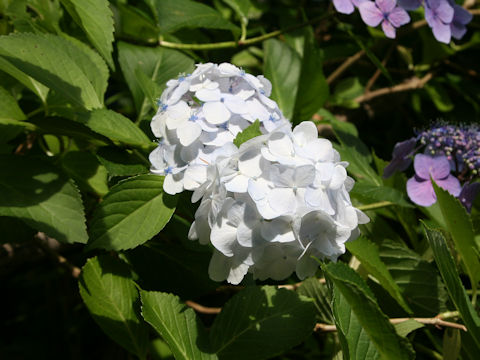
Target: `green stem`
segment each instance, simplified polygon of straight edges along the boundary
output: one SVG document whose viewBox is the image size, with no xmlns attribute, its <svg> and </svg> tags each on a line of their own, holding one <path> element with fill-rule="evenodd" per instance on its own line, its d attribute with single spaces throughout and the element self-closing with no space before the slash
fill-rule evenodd
<svg viewBox="0 0 480 360">
<path fill-rule="evenodd" d="M 460 315 L 458 311 L 447 311 L 442 313 L 441 313 L 436 316 L 437 317 L 443 320 L 447 319 L 456 318 L 454 317 L 459 317 Z"/>
<path fill-rule="evenodd" d="M 386 207 L 395 205 L 395 204 L 389 201 L 381 201 L 383 202 L 378 202 L 365 205 L 359 206 L 357 208 L 362 211 L 372 210 Z"/>
<path fill-rule="evenodd" d="M 311 24 L 319 22 L 332 15 L 327 14 L 303 23 L 294 25 L 281 30 L 274 31 L 266 34 L 248 39 L 241 40 L 242 38 L 238 41 L 230 41 L 214 43 L 198 44 L 191 44 L 177 43 L 159 40 L 159 45 L 163 47 L 178 49 L 189 50 L 207 50 L 227 48 L 231 48 L 250 45 L 261 42 L 268 39 L 276 37 L 284 33 L 296 30 Z"/>
</svg>

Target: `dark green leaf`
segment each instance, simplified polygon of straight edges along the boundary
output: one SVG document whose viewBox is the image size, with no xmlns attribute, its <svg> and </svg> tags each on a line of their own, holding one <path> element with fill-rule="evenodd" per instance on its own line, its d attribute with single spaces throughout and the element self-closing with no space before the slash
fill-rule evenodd
<svg viewBox="0 0 480 360">
<path fill-rule="evenodd" d="M 477 253 L 480 250 L 474 240 L 475 236 L 471 219 L 462 205 L 459 200 L 432 182 L 437 198 L 438 203 L 445 223 L 454 241 L 456 250 L 459 252 L 464 263 L 471 281 L 473 288 L 476 288 L 480 278 L 480 262 Z"/>
<path fill-rule="evenodd" d="M 21 156 L 2 156 L 0 158 L 0 166 L 2 170 L 0 174 L 0 215 L 20 218 L 34 229 L 42 231 L 62 242 L 75 243 L 73 242 L 87 243 L 87 237 L 84 211 L 81 197 L 74 183 L 49 163 L 40 159 Z"/>
<path fill-rule="evenodd" d="M 349 304 L 358 321 L 369 337 L 382 357 L 390 359 L 414 359 L 414 352 L 412 346 L 406 339 L 397 335 L 393 326 L 386 315 L 381 311 L 373 294 L 366 284 L 355 271 L 344 264 L 340 263 L 330 263 L 323 267 L 326 276 L 333 282 L 335 286 Z"/>
<path fill-rule="evenodd" d="M 439 111 L 446 112 L 452 111 L 454 109 L 454 105 L 448 94 L 447 90 L 443 87 L 441 83 L 437 82 L 430 82 L 424 85 L 425 90 L 436 107 Z"/>
<path fill-rule="evenodd" d="M 276 39 L 271 39 L 264 42 L 264 75 L 272 82 L 272 91 L 271 98 L 277 102 L 279 107 L 287 119 L 291 119 L 294 113 L 295 101 L 297 95 L 298 83 L 300 77 L 301 67 L 301 60 L 298 54 L 286 44 Z"/>
<path fill-rule="evenodd" d="M 341 106 L 349 108 L 357 108 L 359 105 L 354 99 L 363 94 L 364 88 L 357 77 L 353 78 L 347 78 L 339 81 L 334 90 L 328 102 L 334 105 Z"/>
<path fill-rule="evenodd" d="M 402 292 L 403 297 L 416 316 L 435 316 L 441 312 L 446 310 L 447 293 L 444 285 L 434 266 L 424 260 L 416 253 L 400 243 L 386 240 L 380 245 L 380 255 L 381 259 L 387 266 L 390 273 Z"/>
<path fill-rule="evenodd" d="M 299 294 L 313 299 L 317 312 L 318 318 L 319 316 L 321 322 L 333 323 L 333 318 L 330 307 L 329 300 L 328 290 L 325 284 L 320 282 L 318 278 L 308 278 L 302 282 L 301 286 L 299 287 L 297 291 Z"/>
<path fill-rule="evenodd" d="M 25 115 L 18 105 L 14 97 L 7 90 L 0 86 L 0 119 L 26 120 Z"/>
<path fill-rule="evenodd" d="M 353 241 L 347 242 L 346 244 L 349 251 L 358 258 L 367 271 L 377 279 L 380 284 L 402 307 L 406 312 L 411 314 L 412 311 L 403 298 L 401 291 L 389 272 L 387 266 L 382 262 L 377 245 L 371 242 L 366 237 L 361 237 Z"/>
<path fill-rule="evenodd" d="M 249 140 L 257 136 L 263 135 L 262 134 L 260 130 L 260 124 L 259 120 L 256 120 L 255 122 L 250 125 L 245 129 L 239 133 L 237 135 L 233 142 L 237 147 L 240 147 L 240 145 Z"/>
<path fill-rule="evenodd" d="M 459 359 L 460 352 L 461 348 L 461 337 L 460 330 L 458 329 L 447 328 L 444 333 L 443 338 L 443 360 L 455 360 Z"/>
<path fill-rule="evenodd" d="M 130 178 L 114 186 L 99 205 L 93 215 L 90 227 L 90 248 L 100 248 L 116 250 L 130 249 L 142 244 L 149 240 L 156 234 L 162 230 L 174 212 L 177 198 L 163 193 L 163 177 L 148 174 Z"/>
<path fill-rule="evenodd" d="M 408 207 L 413 208 L 414 206 L 406 200 L 404 194 L 400 191 L 390 187 L 373 185 L 368 183 L 362 182 L 356 182 L 355 185 L 350 194 L 350 196 L 358 199 L 365 203 L 372 202 L 388 201 L 399 206 Z"/>
<path fill-rule="evenodd" d="M 107 170 L 111 176 L 127 176 L 136 175 L 148 172 L 148 167 L 136 156 L 126 150 L 115 147 L 101 147 L 96 154 L 100 162 Z"/>
<path fill-rule="evenodd" d="M 36 231 L 28 226 L 21 220 L 17 218 L 12 217 L 0 216 L 0 232 L 2 235 L 0 238 L 0 243 L 11 243 L 11 244 L 24 242 L 27 241 L 31 241 Z"/>
<path fill-rule="evenodd" d="M 88 260 L 82 271 L 79 281 L 80 294 L 93 318 L 106 334 L 119 344 L 141 359 L 145 359 L 148 342 L 148 329 L 140 316 L 139 295 L 128 268 L 121 261 L 108 256 L 98 256 Z"/>
<path fill-rule="evenodd" d="M 60 0 L 74 20 L 84 31 L 91 42 L 107 62 L 112 69 L 114 69 L 114 65 L 111 53 L 113 49 L 112 44 L 114 39 L 113 34 L 114 30 L 113 15 L 109 7 L 109 2 L 106 0 Z"/>
<path fill-rule="evenodd" d="M 179 298 L 175 295 L 158 292 L 153 292 L 141 291 L 142 307 L 142 314 L 145 320 L 152 325 L 155 329 L 169 345 L 172 352 L 177 360 L 210 359 L 217 359 L 216 355 L 211 353 L 208 338 L 205 329 L 193 310 L 180 302 Z"/>
<path fill-rule="evenodd" d="M 161 33 L 170 33 L 183 28 L 205 28 L 222 29 L 235 31 L 239 32 L 239 28 L 223 18 L 219 12 L 208 6 L 191 0 L 148 0 L 156 15 L 159 28 Z"/>
<path fill-rule="evenodd" d="M 315 308 L 311 300 L 299 296 L 294 292 L 284 289 L 277 289 L 271 286 L 248 287 L 236 295 L 223 307 L 222 311 L 215 320 L 210 332 L 210 337 L 212 348 L 220 357 L 231 360 L 240 359 L 265 359 L 281 353 L 303 341 L 313 330 L 315 322 Z"/>
<path fill-rule="evenodd" d="M 480 319 L 471 303 L 458 275 L 455 263 L 449 250 L 444 237 L 440 231 L 428 228 L 424 224 L 424 228 L 427 239 L 433 251 L 435 260 L 446 286 L 451 299 L 459 312 L 469 332 L 480 349 Z"/>
</svg>

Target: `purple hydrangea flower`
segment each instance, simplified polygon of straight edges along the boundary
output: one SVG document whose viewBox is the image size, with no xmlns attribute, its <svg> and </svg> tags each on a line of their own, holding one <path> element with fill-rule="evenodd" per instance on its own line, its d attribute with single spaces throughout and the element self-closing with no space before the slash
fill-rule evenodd
<svg viewBox="0 0 480 360">
<path fill-rule="evenodd" d="M 392 155 L 392 160 L 384 169 L 383 177 L 387 178 L 394 174 L 397 171 L 403 171 L 408 168 L 412 161 L 411 157 L 415 151 L 415 147 L 417 139 L 413 137 L 413 138 L 397 143 L 394 148 Z"/>
<path fill-rule="evenodd" d="M 461 186 L 458 179 L 450 174 L 450 164 L 446 156 L 431 157 L 423 154 L 418 154 L 415 156 L 414 163 L 415 175 L 407 181 L 407 193 L 412 202 L 418 205 L 427 207 L 433 205 L 436 201 L 436 197 L 431 180 L 432 177 L 436 184 L 454 196 L 458 196 L 461 190 Z"/>
<path fill-rule="evenodd" d="M 473 203 L 476 197 L 480 191 L 480 182 L 475 182 L 477 183 L 473 183 L 465 184 L 462 189 L 458 197 L 463 206 L 465 207 L 468 212 L 471 212 L 471 209 L 473 205 Z"/>
<path fill-rule="evenodd" d="M 375 0 L 375 2 L 367 1 L 360 3 L 359 10 L 363 21 L 368 25 L 374 27 L 378 26 L 381 22 L 382 26 L 382 29 L 388 38 L 395 38 L 396 33 L 395 29 L 409 22 L 410 18 L 407 12 L 402 8 L 397 5 L 396 0 Z"/>
<path fill-rule="evenodd" d="M 454 10 L 452 6 L 448 3 L 448 0 L 425 0 L 425 18 L 428 24 L 432 29 L 434 35 L 437 40 L 444 43 L 449 43 L 452 35 L 451 30 L 450 23 L 452 22 L 454 14 Z"/>
<path fill-rule="evenodd" d="M 453 7 L 454 11 L 452 22 L 450 24 L 451 36 L 458 40 L 462 38 L 465 34 L 467 30 L 466 29 L 466 25 L 473 19 L 473 15 L 468 11 L 459 5 L 455 4 L 454 0 L 449 0 L 450 5 Z"/>
<path fill-rule="evenodd" d="M 422 5 L 423 0 L 398 0 L 397 5 L 406 10 L 414 10 L 418 8 Z"/>
<path fill-rule="evenodd" d="M 355 8 L 359 6 L 359 4 L 367 0 L 333 0 L 333 3 L 336 10 L 341 13 L 346 14 L 350 14 L 354 12 Z"/>
</svg>

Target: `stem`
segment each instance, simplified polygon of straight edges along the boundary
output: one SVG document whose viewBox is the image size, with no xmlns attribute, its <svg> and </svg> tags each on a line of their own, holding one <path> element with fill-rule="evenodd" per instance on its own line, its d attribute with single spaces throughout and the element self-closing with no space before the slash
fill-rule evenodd
<svg viewBox="0 0 480 360">
<path fill-rule="evenodd" d="M 261 42 L 268 39 L 273 38 L 285 33 L 293 31 L 311 24 L 319 22 L 331 16 L 331 14 L 325 14 L 327 15 L 320 16 L 306 22 L 299 24 L 294 25 L 281 30 L 274 31 L 263 35 L 247 39 L 242 40 L 242 38 L 238 41 L 229 41 L 213 43 L 201 44 L 191 44 L 177 43 L 159 40 L 159 45 L 163 47 L 178 49 L 189 50 L 207 50 L 227 48 L 233 48 L 241 46 L 246 46 Z"/>
<path fill-rule="evenodd" d="M 382 202 L 378 202 L 365 205 L 359 206 L 357 208 L 362 211 L 372 210 L 381 208 L 395 205 L 395 204 L 389 201 L 380 201 Z"/>
<path fill-rule="evenodd" d="M 356 53 L 348 58 L 332 73 L 328 76 L 326 81 L 329 85 L 334 81 L 345 71 L 365 54 L 365 50 L 361 50 Z"/>
</svg>

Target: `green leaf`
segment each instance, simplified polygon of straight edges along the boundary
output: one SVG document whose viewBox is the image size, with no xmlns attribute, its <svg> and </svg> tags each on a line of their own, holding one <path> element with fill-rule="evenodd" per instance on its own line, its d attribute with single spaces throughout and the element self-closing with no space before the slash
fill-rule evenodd
<svg viewBox="0 0 480 360">
<path fill-rule="evenodd" d="M 435 316 L 439 313 L 446 310 L 447 293 L 439 275 L 434 266 L 424 260 L 415 252 L 398 242 L 394 242 L 389 240 L 384 240 L 380 247 L 380 258 L 386 265 L 391 275 L 401 290 L 404 299 L 417 316 Z"/>
<path fill-rule="evenodd" d="M 90 237 L 89 248 L 102 248 L 110 250 L 117 250 L 130 249 L 142 244 L 149 240 L 155 235 L 162 230 L 174 212 L 177 198 L 163 193 L 163 177 L 149 174 L 127 179 L 114 186 L 98 206 L 93 215 L 90 228 Z"/>
<path fill-rule="evenodd" d="M 433 251 L 435 261 L 442 277 L 447 287 L 448 292 L 452 301 L 459 312 L 470 334 L 480 349 L 480 319 L 471 303 L 459 277 L 454 261 L 446 243 L 444 236 L 440 231 L 431 229 L 424 225 L 424 228 L 428 242 Z"/>
<path fill-rule="evenodd" d="M 238 27 L 223 18 L 219 12 L 208 6 L 191 0 L 149 0 L 150 5 L 155 13 L 160 31 L 163 34 L 170 33 L 183 28 L 206 28 L 231 30 L 237 32 L 239 31 Z"/>
<path fill-rule="evenodd" d="M 443 338 L 443 360 L 455 360 L 459 359 L 460 352 L 461 348 L 461 337 L 460 330 L 458 329 L 447 328 L 444 333 Z"/>
<path fill-rule="evenodd" d="M 152 143 L 142 130 L 139 129 L 132 121 L 120 114 L 114 111 L 106 109 L 97 109 L 85 114 L 80 117 L 80 121 L 94 131 L 109 138 L 114 141 L 119 141 L 128 145 L 137 146 L 148 148 L 152 146 Z"/>
<path fill-rule="evenodd" d="M 400 191 L 390 187 L 373 185 L 369 183 L 361 182 L 356 182 L 355 185 L 350 194 L 350 196 L 358 199 L 365 203 L 373 202 L 388 201 L 399 206 L 413 208 L 415 207 L 407 201 L 403 193 Z"/>
<path fill-rule="evenodd" d="M 293 115 L 301 70 L 301 60 L 297 52 L 281 41 L 275 39 L 271 39 L 264 42 L 264 74 L 272 82 L 272 92 L 271 96 L 278 104 L 284 115 L 287 119 L 291 119 Z"/>
<path fill-rule="evenodd" d="M 111 176 L 131 176 L 149 172 L 148 168 L 145 163 L 141 162 L 138 157 L 124 149 L 113 147 L 103 147 L 99 148 L 96 154 L 100 162 L 107 170 Z"/>
<path fill-rule="evenodd" d="M 112 43 L 114 39 L 113 34 L 114 30 L 113 15 L 110 9 L 108 0 L 60 0 L 74 20 L 84 31 L 90 41 L 107 62 L 112 69 L 114 69 L 114 63 L 111 55 L 113 48 Z"/>
<path fill-rule="evenodd" d="M 31 227 L 37 230 L 42 231 L 61 242 L 73 243 L 87 243 L 87 236 L 84 211 L 81 197 L 74 183 L 48 162 L 39 159 L 22 156 L 0 155 L 0 166 L 2 170 L 0 174 L 0 216 L 9 216 L 21 219 Z"/>
<path fill-rule="evenodd" d="M 329 292 L 326 285 L 322 283 L 316 278 L 309 278 L 301 282 L 303 283 L 301 285 L 297 291 L 299 294 L 313 299 L 317 311 L 317 315 L 321 322 L 333 323 L 333 318 L 330 307 L 329 300 Z"/>
<path fill-rule="evenodd" d="M 354 99 L 363 94 L 364 88 L 357 77 L 349 78 L 343 79 L 336 85 L 332 95 L 328 102 L 334 105 L 341 106 L 349 108 L 357 108 L 359 105 Z"/>
<path fill-rule="evenodd" d="M 194 62 L 191 58 L 178 51 L 157 47 L 153 48 L 134 45 L 122 42 L 118 43 L 119 60 L 120 66 L 134 100 L 135 106 L 140 117 L 142 117 L 150 107 L 150 103 L 148 103 L 140 82 L 136 75 L 137 71 L 140 71 L 157 84 L 160 92 L 164 90 L 168 80 L 175 78 L 181 73 L 187 73 L 192 71 Z"/>
<path fill-rule="evenodd" d="M 375 346 L 367 334 L 365 330 L 359 322 L 357 317 L 347 301 L 337 287 L 334 287 L 333 292 L 333 296 L 332 307 L 334 318 L 342 348 L 344 359 L 355 360 L 371 359 L 373 360 L 378 358 L 379 354 Z"/>
<path fill-rule="evenodd" d="M 440 209 L 445 223 L 454 241 L 456 250 L 458 251 L 464 263 L 471 281 L 472 286 L 475 290 L 480 279 L 480 263 L 476 251 L 480 251 L 475 241 L 475 235 L 471 219 L 462 205 L 459 200 L 445 190 L 439 187 L 433 182 L 432 182 Z"/>
<path fill-rule="evenodd" d="M 92 153 L 81 151 L 69 151 L 62 158 L 62 165 L 66 172 L 80 185 L 101 196 L 105 195 L 109 189 L 107 183 L 107 176 L 108 176 L 106 168 L 100 165 L 96 157 Z"/>
<path fill-rule="evenodd" d="M 413 312 L 403 298 L 401 291 L 389 272 L 387 266 L 382 261 L 380 257 L 378 246 L 364 237 L 359 237 L 358 239 L 346 243 L 347 248 L 351 253 L 357 257 L 368 272 L 377 279 L 380 284 L 402 307 L 407 313 L 411 314 Z"/>
<path fill-rule="evenodd" d="M 96 63 L 91 60 L 91 54 L 87 54 L 84 49 L 75 45 L 70 41 L 51 34 L 38 35 L 29 33 L 20 33 L 0 37 L 0 57 L 9 63 L 22 73 L 26 74 L 63 96 L 74 104 L 89 109 L 102 107 L 103 101 L 103 95 L 99 89 L 98 80 L 103 80 L 98 76 L 101 72 Z M 8 73 L 13 76 L 18 75 L 12 72 Z M 102 83 L 102 87 L 107 86 Z"/>
<path fill-rule="evenodd" d="M 237 147 L 240 147 L 240 145 L 249 140 L 257 136 L 263 135 L 262 134 L 260 130 L 260 123 L 258 119 L 242 131 L 238 133 L 236 137 L 233 142 Z"/>
<path fill-rule="evenodd" d="M 317 113 L 323 117 L 330 123 L 341 146 L 337 148 L 343 161 L 349 162 L 348 171 L 354 175 L 358 180 L 363 179 L 367 182 L 373 185 L 379 186 L 383 185 L 382 179 L 380 177 L 371 166 L 372 158 L 371 153 L 363 142 L 358 138 L 358 134 L 353 125 L 337 120 L 332 114 L 325 110 L 323 110 Z"/>
<path fill-rule="evenodd" d="M 421 323 L 413 319 L 409 319 L 407 320 L 402 322 L 394 325 L 396 331 L 400 336 L 405 337 L 410 333 L 420 328 L 424 327 L 425 326 Z"/>
<path fill-rule="evenodd" d="M 17 102 L 10 92 L 0 86 L 0 119 L 26 120 L 26 116 L 20 108 Z"/>
<path fill-rule="evenodd" d="M 176 240 L 168 242 L 162 241 L 153 241 L 126 252 L 126 255 L 130 265 L 139 277 L 139 283 L 143 290 L 153 290 L 174 293 L 184 299 L 196 298 L 200 295 L 204 295 L 215 290 L 218 286 L 218 284 L 209 279 L 208 272 L 208 267 L 211 256 L 211 252 L 207 248 L 199 246 L 203 251 L 194 251 L 181 246 Z M 164 232 L 169 234 L 173 237 L 175 233 L 166 228 Z M 184 280 L 189 278 L 189 286 L 185 286 Z M 185 237 L 186 241 L 190 241 Z"/>
<path fill-rule="evenodd" d="M 432 81 L 424 85 L 425 90 L 436 107 L 439 111 L 446 112 L 452 111 L 454 109 L 454 105 L 449 95 L 447 90 L 443 87 L 441 83 Z"/>
<path fill-rule="evenodd" d="M 264 359 L 280 354 L 303 341 L 313 330 L 315 322 L 315 308 L 312 301 L 286 289 L 277 289 L 271 285 L 261 287 L 248 287 L 234 296 L 226 303 L 221 312 L 216 318 L 210 332 L 210 340 L 214 351 L 222 358 L 231 360 L 240 359 Z"/>
<path fill-rule="evenodd" d="M 333 282 L 335 286 L 349 304 L 358 321 L 382 357 L 393 360 L 400 359 L 414 359 L 414 352 L 412 347 L 408 340 L 398 335 L 386 315 L 381 311 L 373 294 L 366 284 L 355 271 L 343 263 L 330 263 L 323 267 L 326 276 Z"/>
<path fill-rule="evenodd" d="M 207 335 L 203 325 L 195 314 L 194 310 L 181 303 L 178 297 L 173 295 L 159 292 L 153 292 L 141 291 L 142 307 L 142 314 L 145 320 L 150 323 L 168 344 L 176 360 L 207 359 L 217 359 L 217 356 L 210 351 L 210 347 Z"/>
<path fill-rule="evenodd" d="M 230 6 L 237 14 L 240 18 L 242 23 L 246 25 L 248 24 L 248 15 L 251 4 L 250 0 L 223 0 L 223 2 L 224 2 Z"/>
<path fill-rule="evenodd" d="M 148 342 L 148 329 L 140 316 L 139 295 L 135 284 L 132 280 L 130 272 L 124 263 L 112 257 L 104 255 L 89 259 L 83 268 L 79 282 L 80 295 L 92 316 L 105 333 L 116 342 L 141 359 L 145 359 Z"/>
<path fill-rule="evenodd" d="M 294 108 L 294 114 L 292 122 L 295 125 L 305 120 L 310 120 L 313 114 L 322 107 L 329 95 L 329 87 L 323 73 L 323 53 L 315 44 L 311 28 L 305 29 L 303 56 L 301 63 L 301 68 Z"/>
</svg>

